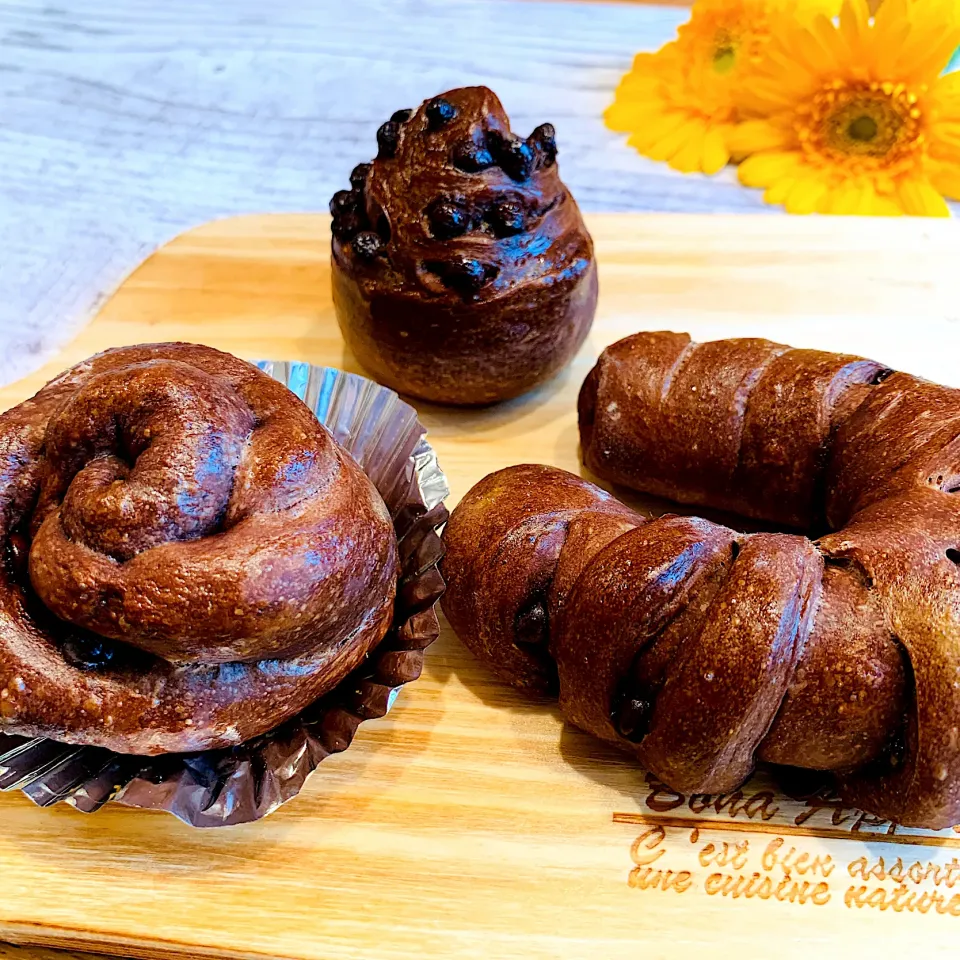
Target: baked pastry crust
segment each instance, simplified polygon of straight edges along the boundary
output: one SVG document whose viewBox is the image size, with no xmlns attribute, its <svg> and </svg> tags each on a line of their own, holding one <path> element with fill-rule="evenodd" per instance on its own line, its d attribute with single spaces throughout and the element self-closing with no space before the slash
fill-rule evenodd
<svg viewBox="0 0 960 960">
<path fill-rule="evenodd" d="M 772 523 L 799 527 L 819 539 L 788 533 L 742 533 L 705 519 L 669 515 L 650 521 L 584 480 L 548 467 L 520 466 L 487 477 L 457 506 L 446 532 L 444 610 L 462 640 L 516 686 L 559 692 L 561 708 L 571 722 L 628 750 L 663 781 L 684 792 L 725 793 L 742 783 L 758 760 L 834 772 L 845 801 L 906 825 L 941 828 L 960 822 L 960 442 L 960 392 L 893 371 L 871 361 L 754 340 L 693 344 L 685 334 L 641 333 L 608 347 L 585 382 L 579 402 L 583 460 L 600 477 L 686 503 L 729 509 Z"/>
<path fill-rule="evenodd" d="M 152 754 L 229 747 L 270 730 L 334 687 L 381 639 L 391 623 L 397 575 L 397 542 L 386 507 L 368 478 L 293 393 L 248 363 L 207 347 L 175 342 L 109 350 L 67 371 L 30 400 L 0 415 L 0 727 L 4 732 L 99 746 L 123 753 Z"/>
<path fill-rule="evenodd" d="M 472 405 L 512 398 L 553 376 L 569 362 L 586 337 L 596 308 L 597 281 L 592 242 L 573 198 L 558 176 L 554 128 L 543 123 L 525 140 L 514 135 L 498 98 L 485 86 L 453 90 L 427 101 L 414 111 L 399 111 L 378 131 L 379 154 L 372 164 L 360 164 L 351 175 L 352 189 L 338 192 L 330 203 L 333 216 L 332 266 L 334 303 L 345 340 L 364 368 L 380 381 L 402 393 L 438 403 Z"/>
</svg>

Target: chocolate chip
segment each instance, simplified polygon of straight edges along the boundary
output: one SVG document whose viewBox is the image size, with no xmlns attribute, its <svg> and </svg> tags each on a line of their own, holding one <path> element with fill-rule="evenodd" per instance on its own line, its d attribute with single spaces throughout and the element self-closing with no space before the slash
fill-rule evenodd
<svg viewBox="0 0 960 960">
<path fill-rule="evenodd" d="M 437 97 L 427 103 L 425 111 L 428 122 L 428 128 L 432 130 L 438 129 L 453 120 L 458 114 L 457 108 L 447 100 L 441 97 Z"/>
<path fill-rule="evenodd" d="M 880 769 L 886 767 L 889 772 L 901 768 L 908 751 L 908 742 L 906 726 L 902 723 L 890 740 L 882 757 Z"/>
<path fill-rule="evenodd" d="M 393 121 L 389 121 L 380 126 L 377 132 L 377 140 L 379 149 L 378 154 L 378 159 L 391 159 L 395 154 L 398 146 L 399 130 L 399 124 Z"/>
<path fill-rule="evenodd" d="M 346 190 L 340 190 L 335 193 L 331 199 L 329 206 L 330 211 L 332 215 L 337 216 L 347 210 L 356 209 L 359 204 L 359 194 Z"/>
<path fill-rule="evenodd" d="M 411 109 L 402 109 L 394 112 L 390 117 L 390 121 L 398 124 L 402 124 L 409 120 L 414 111 Z"/>
<path fill-rule="evenodd" d="M 523 205 L 516 199 L 502 199 L 493 204 L 488 214 L 488 219 L 497 237 L 506 237 L 515 235 L 523 231 L 525 224 L 524 210 Z"/>
<path fill-rule="evenodd" d="M 12 533 L 9 538 L 8 545 L 9 558 L 13 573 L 17 576 L 26 570 L 29 554 L 29 543 L 26 537 L 18 533 Z"/>
<path fill-rule="evenodd" d="M 455 146 L 452 156 L 452 162 L 457 168 L 465 172 L 479 172 L 488 168 L 494 164 L 494 159 L 490 151 L 486 146 L 478 144 L 471 140 L 465 140 Z"/>
<path fill-rule="evenodd" d="M 427 213 L 432 235 L 439 239 L 450 239 L 461 235 L 469 229 L 470 223 L 470 216 L 466 207 L 462 202 L 450 197 L 439 197 L 432 202 L 427 209 Z"/>
<path fill-rule="evenodd" d="M 361 163 L 354 168 L 350 175 L 350 181 L 354 189 L 362 189 L 365 183 L 367 177 L 372 167 L 371 163 Z"/>
<path fill-rule="evenodd" d="M 556 134 L 555 127 L 550 123 L 543 123 L 533 130 L 530 139 L 537 142 L 546 143 L 555 141 Z"/>
<path fill-rule="evenodd" d="M 515 640 L 516 645 L 540 647 L 547 643 L 549 634 L 548 616 L 542 601 L 538 600 L 527 608 L 518 612 L 514 622 Z"/>
<path fill-rule="evenodd" d="M 61 649 L 64 658 L 67 663 L 79 669 L 91 671 L 104 669 L 110 665 L 116 654 L 116 647 L 110 642 L 98 637 L 74 634 L 69 636 L 63 641 Z"/>
<path fill-rule="evenodd" d="M 342 242 L 348 241 L 367 226 L 366 219 L 357 209 L 348 209 L 334 219 L 332 226 L 332 233 Z"/>
<path fill-rule="evenodd" d="M 620 701 L 611 718 L 614 726 L 618 733 L 627 740 L 636 743 L 640 742 L 647 733 L 652 713 L 652 703 L 638 695 L 629 692 L 621 697 Z"/>
<path fill-rule="evenodd" d="M 537 157 L 538 165 L 549 167 L 555 163 L 558 151 L 555 138 L 555 127 L 549 123 L 543 123 L 535 129 L 527 141 L 533 149 Z"/>
<path fill-rule="evenodd" d="M 515 137 L 505 137 L 499 135 L 491 139 L 496 161 L 507 174 L 515 181 L 522 182 L 528 178 L 533 169 L 535 160 L 534 150 L 527 142 Z"/>
<path fill-rule="evenodd" d="M 383 242 L 377 233 L 370 231 L 364 231 L 357 234 L 352 241 L 352 247 L 356 255 L 364 260 L 372 260 L 380 253 L 383 247 Z"/>
<path fill-rule="evenodd" d="M 376 231 L 383 243 L 387 243 L 391 240 L 392 233 L 389 221 L 385 213 L 381 213 L 377 220 L 376 227 Z"/>
<path fill-rule="evenodd" d="M 446 286 L 463 294 L 469 294 L 477 291 L 496 275 L 495 268 L 488 266 L 473 258 L 459 257 L 451 260 L 426 262 L 425 267 L 439 277 Z"/>
</svg>

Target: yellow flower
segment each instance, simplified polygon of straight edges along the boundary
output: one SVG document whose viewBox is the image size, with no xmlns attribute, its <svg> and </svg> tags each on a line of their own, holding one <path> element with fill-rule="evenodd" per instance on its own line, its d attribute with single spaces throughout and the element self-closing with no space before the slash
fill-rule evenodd
<svg viewBox="0 0 960 960">
<path fill-rule="evenodd" d="M 764 199 L 795 213 L 950 215 L 944 196 L 960 200 L 960 74 L 940 75 L 960 41 L 960 17 L 955 0 L 885 0 L 872 20 L 865 0 L 845 0 L 838 24 L 821 15 L 806 25 L 786 17 L 778 20 L 751 83 L 738 91 L 738 106 L 746 119 L 728 139 L 732 152 L 747 157 L 738 170 L 742 184 L 765 189 Z"/>
<path fill-rule="evenodd" d="M 779 10 L 835 12 L 837 0 L 695 0 L 690 20 L 678 29 L 678 37 L 654 54 L 637 54 L 630 72 L 622 78 L 613 102 L 604 115 L 609 129 L 631 134 L 627 142 L 645 156 L 662 161 L 683 172 L 716 173 L 730 161 L 726 140 L 737 119 L 735 92 L 757 62 L 768 39 L 771 14 Z"/>
</svg>

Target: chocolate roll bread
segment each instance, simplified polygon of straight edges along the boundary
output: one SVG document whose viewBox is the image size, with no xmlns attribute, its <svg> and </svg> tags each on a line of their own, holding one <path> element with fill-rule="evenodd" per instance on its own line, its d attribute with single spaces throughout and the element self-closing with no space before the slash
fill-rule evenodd
<svg viewBox="0 0 960 960">
<path fill-rule="evenodd" d="M 579 396 L 579 423 L 583 461 L 597 476 L 682 503 L 704 505 L 803 530 L 822 529 L 825 523 L 827 469 L 837 432 L 892 371 L 878 363 L 858 357 L 789 347 L 758 338 L 694 343 L 688 335 L 666 332 L 644 332 L 626 338 L 606 348 L 585 380 Z"/>
<path fill-rule="evenodd" d="M 724 793 L 738 787 L 758 761 L 833 772 L 845 802 L 907 825 L 944 829 L 960 820 L 960 392 L 890 370 L 871 361 L 752 340 L 694 344 L 683 334 L 638 334 L 607 349 L 585 383 L 579 400 L 584 459 L 597 474 L 646 491 L 800 527 L 816 538 L 787 533 L 744 533 L 696 517 L 643 518 L 584 480 L 547 467 L 519 466 L 487 477 L 463 499 L 448 524 L 444 610 L 464 643 L 517 686 L 559 693 L 561 709 L 571 722 L 631 752 L 667 785 L 687 793 Z"/>
<path fill-rule="evenodd" d="M 0 731 L 140 754 L 195 751 L 234 745 L 270 730 L 334 687 L 382 639 L 391 622 L 398 566 L 396 536 L 387 509 L 370 481 L 296 396 L 254 366 L 208 347 L 177 343 L 112 349 L 70 369 L 27 401 L 0 417 Z"/>
<path fill-rule="evenodd" d="M 377 131 L 378 153 L 373 162 L 358 165 L 351 175 L 351 189 L 336 192 L 330 206 L 333 217 L 332 265 L 334 303 L 344 338 L 364 368 L 381 382 L 403 393 L 438 403 L 465 405 L 487 404 L 517 396 L 556 374 L 576 354 L 592 323 L 597 297 L 597 278 L 592 243 L 573 198 L 558 176 L 554 128 L 543 123 L 525 140 L 514 134 L 496 94 L 482 86 L 454 90 L 425 102 L 416 110 L 399 110 Z"/>
</svg>

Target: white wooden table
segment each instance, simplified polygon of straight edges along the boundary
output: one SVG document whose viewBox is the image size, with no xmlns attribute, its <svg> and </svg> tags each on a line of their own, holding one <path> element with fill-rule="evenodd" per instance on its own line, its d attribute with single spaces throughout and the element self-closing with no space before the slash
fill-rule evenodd
<svg viewBox="0 0 960 960">
<path fill-rule="evenodd" d="M 558 128 L 562 173 L 585 210 L 762 211 L 760 197 L 737 186 L 728 171 L 717 178 L 683 177 L 638 155 L 602 126 L 601 114 L 635 50 L 658 48 L 688 13 L 675 8 L 622 3 L 528 2 L 521 0 L 280 0 L 0 0 L 0 382 L 11 382 L 55 351 L 145 254 L 192 224 L 240 212 L 322 209 L 355 164 L 375 153 L 375 130 L 391 112 L 456 85 L 486 83 L 499 93 L 519 131 L 549 120 Z"/>
</svg>

